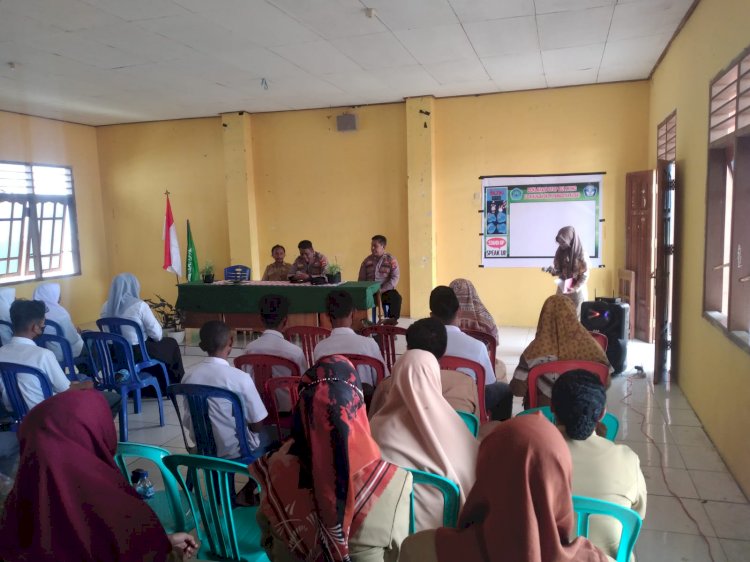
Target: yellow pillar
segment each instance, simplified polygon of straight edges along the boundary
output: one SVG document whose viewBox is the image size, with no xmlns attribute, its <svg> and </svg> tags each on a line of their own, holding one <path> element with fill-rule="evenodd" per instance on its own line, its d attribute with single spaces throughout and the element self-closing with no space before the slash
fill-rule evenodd
<svg viewBox="0 0 750 562">
<path fill-rule="evenodd" d="M 429 316 L 429 295 L 436 282 L 436 245 L 434 165 L 434 97 L 428 97 L 410 98 L 406 99 L 407 171 L 409 242 L 410 302 L 410 315 L 414 318 Z"/>
<path fill-rule="evenodd" d="M 223 143 L 225 178 L 225 187 L 227 198 L 227 217 L 230 263 L 225 265 L 243 264 L 252 268 L 252 278 L 259 279 L 262 274 L 260 262 L 258 238 L 258 222 L 253 161 L 251 115 L 247 111 L 222 114 Z"/>
</svg>

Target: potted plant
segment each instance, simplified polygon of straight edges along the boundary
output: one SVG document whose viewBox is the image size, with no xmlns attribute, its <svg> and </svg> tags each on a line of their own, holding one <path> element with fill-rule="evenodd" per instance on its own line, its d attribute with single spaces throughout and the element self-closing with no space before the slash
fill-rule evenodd
<svg viewBox="0 0 750 562">
<path fill-rule="evenodd" d="M 172 337 L 179 343 L 183 343 L 185 334 L 182 324 L 184 319 L 184 313 L 176 308 L 157 293 L 156 300 L 146 299 L 145 301 L 149 306 L 159 320 L 166 335 Z"/>
<path fill-rule="evenodd" d="M 338 263 L 334 263 L 328 265 L 325 271 L 326 277 L 329 284 L 336 284 L 341 282 L 341 268 Z"/>
<path fill-rule="evenodd" d="M 201 269 L 201 273 L 203 282 L 208 284 L 213 283 L 214 279 L 214 264 L 210 261 L 206 261 L 203 268 Z"/>
</svg>

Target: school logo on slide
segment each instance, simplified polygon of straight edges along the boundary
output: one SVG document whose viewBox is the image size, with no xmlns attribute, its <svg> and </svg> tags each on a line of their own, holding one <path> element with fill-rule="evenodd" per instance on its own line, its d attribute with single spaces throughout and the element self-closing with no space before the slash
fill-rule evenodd
<svg viewBox="0 0 750 562">
<path fill-rule="evenodd" d="M 595 196 L 597 192 L 597 188 L 593 185 L 589 184 L 584 187 L 583 192 L 586 197 L 593 197 Z"/>
<path fill-rule="evenodd" d="M 507 237 L 492 237 L 486 239 L 485 246 L 485 257 L 507 257 Z"/>
<path fill-rule="evenodd" d="M 516 200 L 521 200 L 523 197 L 523 190 L 522 190 L 518 188 L 513 188 L 515 189 L 511 190 L 510 195 L 511 199 Z"/>
</svg>

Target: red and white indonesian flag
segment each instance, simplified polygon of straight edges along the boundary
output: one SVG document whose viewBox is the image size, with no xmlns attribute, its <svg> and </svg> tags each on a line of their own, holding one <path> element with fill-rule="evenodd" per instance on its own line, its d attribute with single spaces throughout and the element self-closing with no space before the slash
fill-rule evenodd
<svg viewBox="0 0 750 562">
<path fill-rule="evenodd" d="M 182 263 L 176 229 L 172 213 L 169 197 L 167 196 L 165 220 L 163 232 L 164 248 L 164 260 L 163 269 L 175 273 L 178 277 L 182 275 Z"/>
</svg>

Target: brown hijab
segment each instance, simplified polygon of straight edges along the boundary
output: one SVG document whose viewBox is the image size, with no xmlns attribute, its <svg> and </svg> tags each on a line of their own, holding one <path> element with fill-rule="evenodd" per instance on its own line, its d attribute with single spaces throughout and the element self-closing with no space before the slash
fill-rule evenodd
<svg viewBox="0 0 750 562">
<path fill-rule="evenodd" d="M 560 432 L 541 415 L 520 416 L 503 423 L 480 444 L 477 468 L 477 480 L 460 515 L 457 529 L 439 528 L 436 534 L 435 545 L 440 562 L 563 562 L 607 562 L 607 557 L 585 538 L 570 539 L 574 531 L 574 516 L 571 487 L 572 462 L 569 450 Z"/>
<path fill-rule="evenodd" d="M 559 230 L 556 240 L 565 242 L 568 247 L 564 249 L 559 246 L 554 257 L 553 266 L 560 278 L 564 279 L 575 278 L 580 274 L 586 271 L 587 267 L 583 246 L 579 237 L 572 226 L 566 226 Z"/>
<path fill-rule="evenodd" d="M 455 293 L 460 305 L 457 320 L 461 329 L 476 330 L 490 334 L 498 341 L 498 330 L 495 321 L 490 313 L 483 304 L 472 282 L 466 279 L 459 278 L 451 282 L 449 286 Z"/>
</svg>

